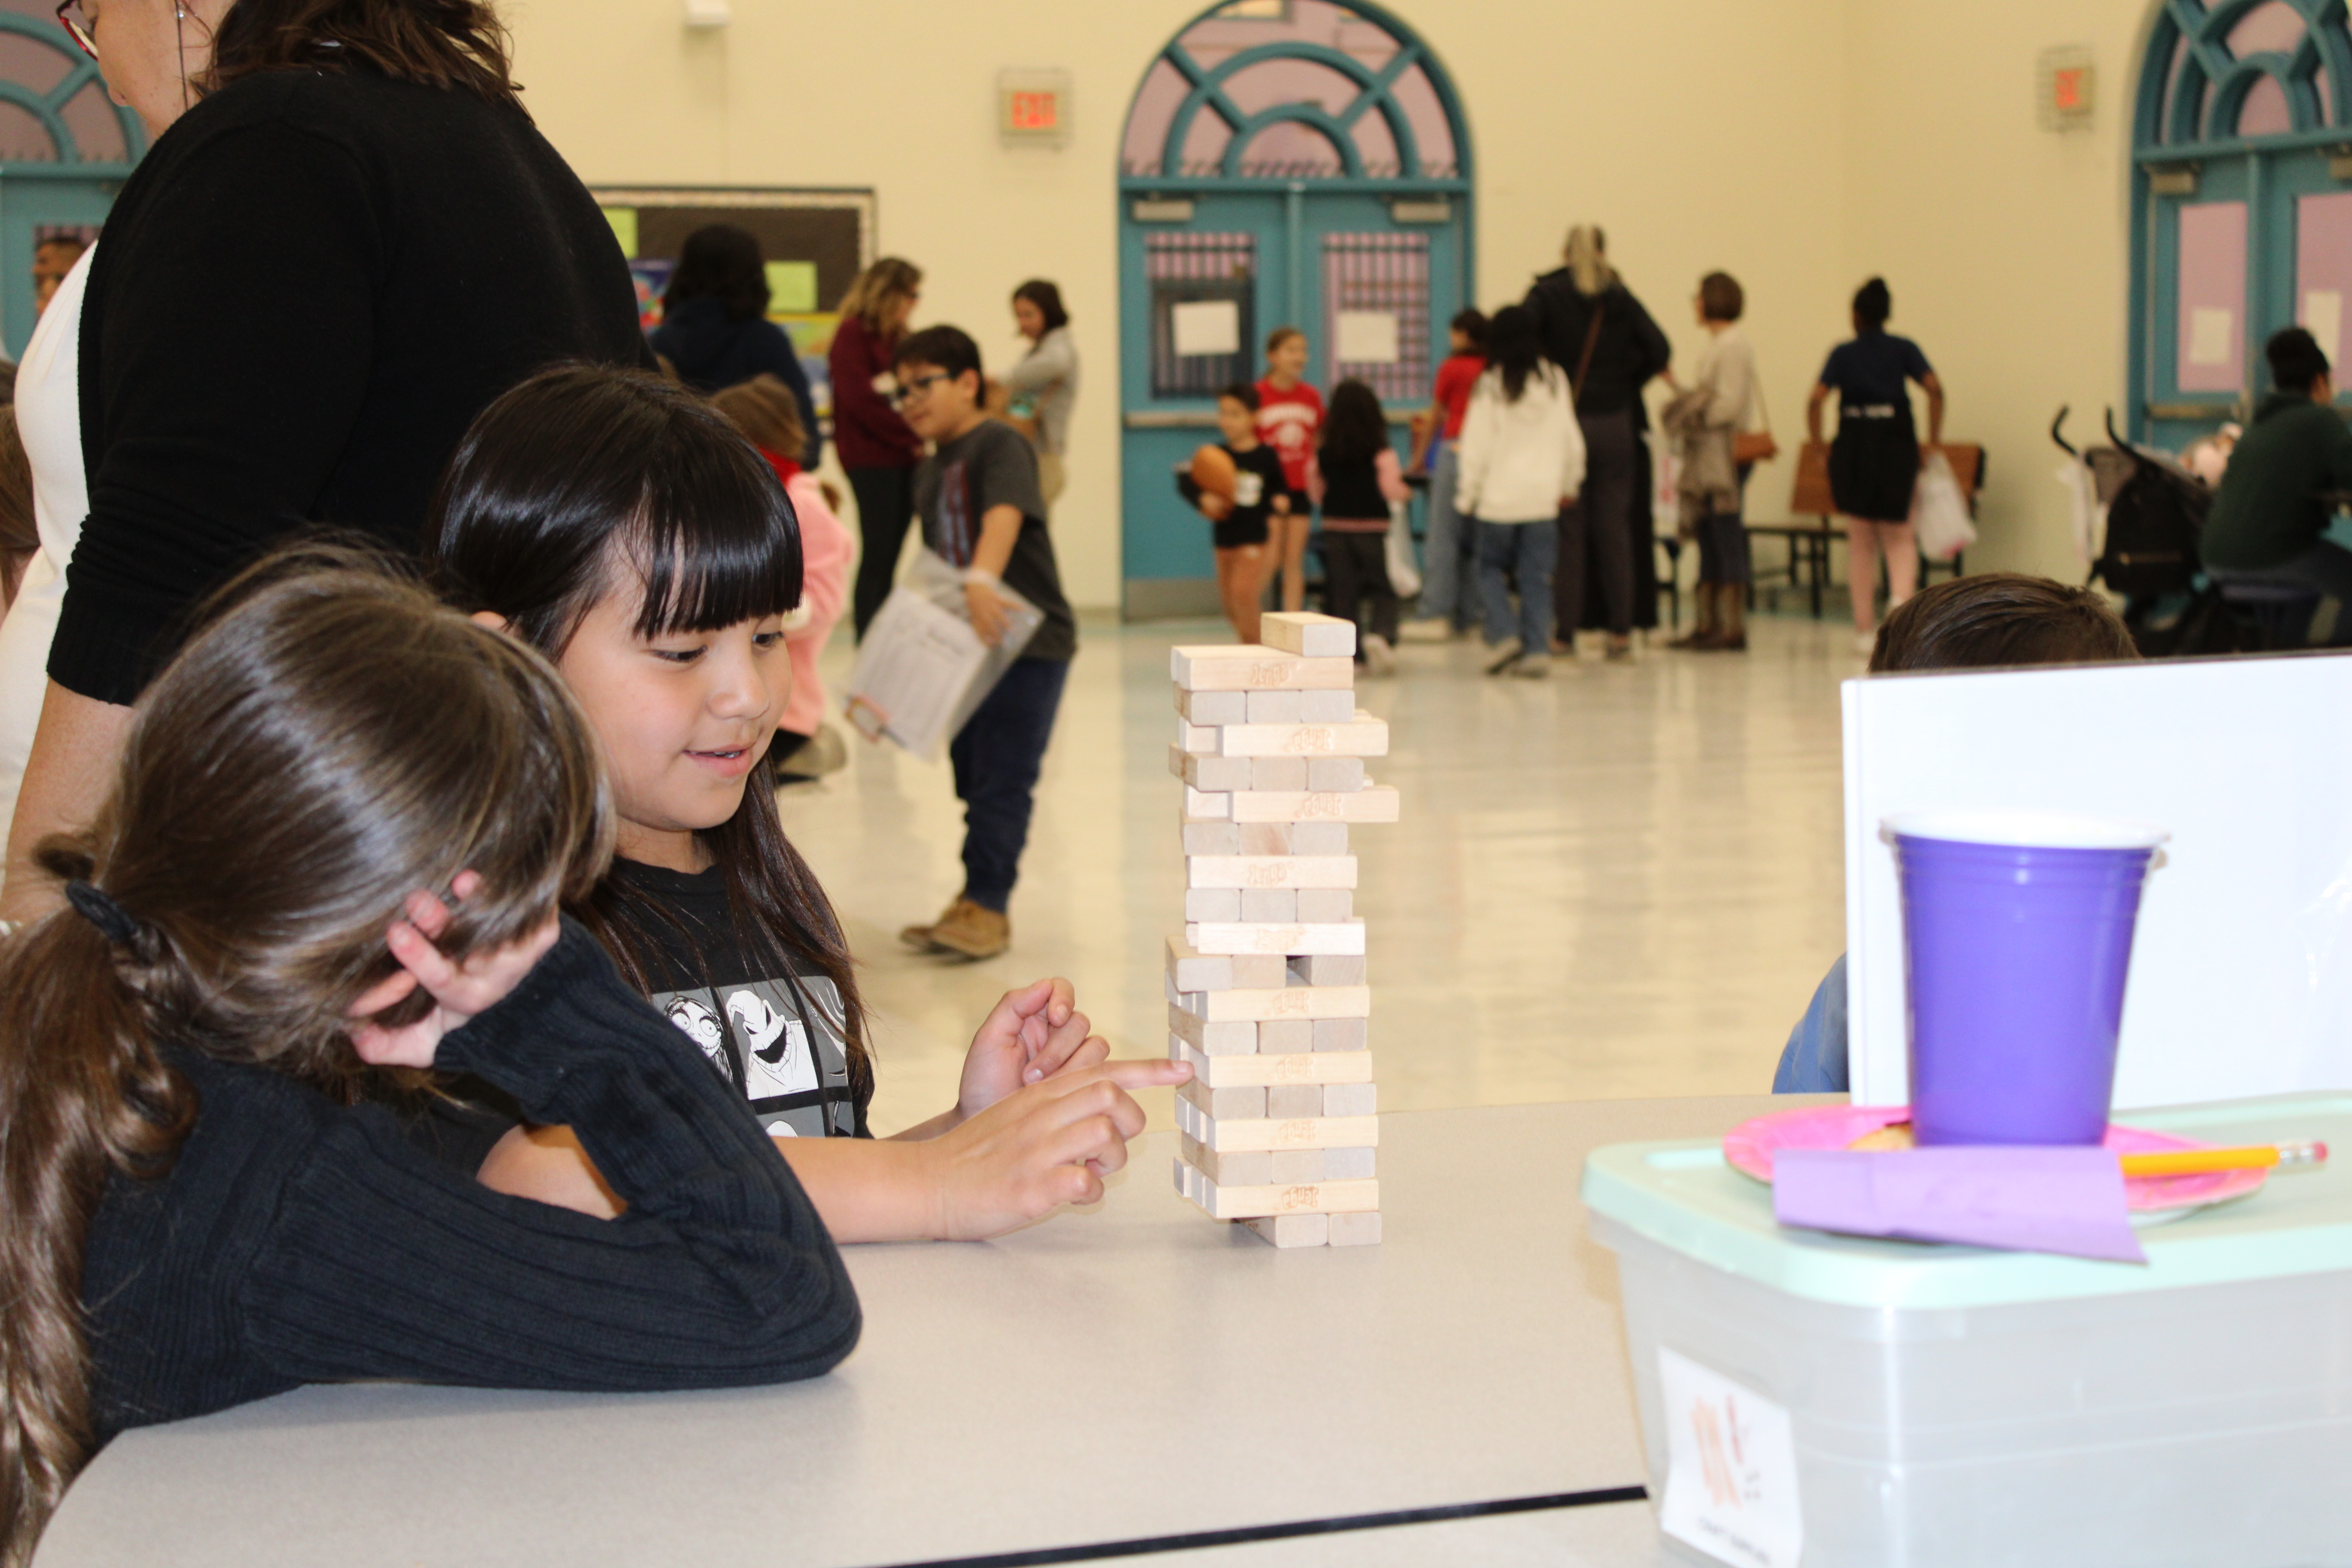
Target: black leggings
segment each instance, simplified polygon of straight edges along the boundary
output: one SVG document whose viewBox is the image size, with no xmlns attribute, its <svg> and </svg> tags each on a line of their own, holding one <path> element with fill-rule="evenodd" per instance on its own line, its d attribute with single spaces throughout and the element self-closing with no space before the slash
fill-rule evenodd
<svg viewBox="0 0 2352 1568">
<path fill-rule="evenodd" d="M 854 628 L 860 639 L 891 591 L 898 562 L 913 512 L 913 467 L 887 468 L 849 468 L 845 470 L 857 505 L 863 548 L 853 595 Z"/>
<path fill-rule="evenodd" d="M 1370 606 L 1370 632 L 1394 645 L 1399 633 L 1400 604 L 1386 572 L 1386 532 L 1342 531 L 1327 528 L 1317 537 L 1325 569 L 1325 612 L 1354 624 L 1360 607 Z"/>
</svg>

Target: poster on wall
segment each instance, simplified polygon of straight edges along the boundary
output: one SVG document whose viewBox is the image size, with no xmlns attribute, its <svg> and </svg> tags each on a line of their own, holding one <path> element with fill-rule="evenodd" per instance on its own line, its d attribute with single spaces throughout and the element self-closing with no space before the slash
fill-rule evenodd
<svg viewBox="0 0 2352 1568">
<path fill-rule="evenodd" d="M 858 273 L 875 258 L 877 203 L 871 188 L 728 188 L 632 186 L 593 189 L 630 264 L 642 327 L 648 332 L 661 321 L 661 300 L 688 236 L 710 224 L 730 224 L 749 231 L 760 244 L 771 296 L 768 315 L 792 340 L 806 374 L 820 418 L 830 420 L 832 406 L 827 355 L 838 318 L 835 309 Z"/>
</svg>

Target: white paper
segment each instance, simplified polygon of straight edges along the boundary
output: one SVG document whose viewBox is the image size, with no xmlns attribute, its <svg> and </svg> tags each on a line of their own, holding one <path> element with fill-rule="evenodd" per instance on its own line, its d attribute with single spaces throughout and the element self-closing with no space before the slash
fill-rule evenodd
<svg viewBox="0 0 2352 1568">
<path fill-rule="evenodd" d="M 1175 355 L 1181 357 L 1233 354 L 1240 352 L 1238 303 L 1229 300 L 1179 302 L 1171 307 L 1171 327 Z"/>
<path fill-rule="evenodd" d="M 2339 360 L 2343 311 L 2343 297 L 2340 291 L 2330 289 L 2311 289 L 2304 292 L 2301 322 L 2312 335 L 2320 350 L 2333 364 Z"/>
<path fill-rule="evenodd" d="M 1669 1463 L 1661 1530 L 1718 1561 L 1746 1568 L 1795 1568 L 1801 1556 L 1802 1533 L 1791 1420 L 1786 1409 L 1662 1346 L 1658 1352 L 1663 1418 L 1666 1424 Z"/>
<path fill-rule="evenodd" d="M 2234 312 L 2227 308 L 2197 307 L 2191 310 L 2188 363 L 2200 366 L 2221 366 L 2231 363 L 2231 341 L 2235 319 Z"/>
<path fill-rule="evenodd" d="M 1387 364 L 1396 363 L 1401 357 L 1398 317 L 1391 311 L 1338 311 L 1334 324 L 1334 361 L 1350 364 Z"/>
<path fill-rule="evenodd" d="M 894 590 L 861 640 L 848 699 L 848 716 L 863 733 L 886 734 L 918 756 L 932 757 L 946 739 L 949 722 L 961 700 L 981 669 L 988 650 L 968 622 L 903 585 Z"/>
</svg>

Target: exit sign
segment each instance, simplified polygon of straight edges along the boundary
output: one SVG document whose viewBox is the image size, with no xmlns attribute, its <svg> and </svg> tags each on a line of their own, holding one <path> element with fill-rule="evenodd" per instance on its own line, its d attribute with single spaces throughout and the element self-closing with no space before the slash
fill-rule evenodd
<svg viewBox="0 0 2352 1568">
<path fill-rule="evenodd" d="M 2037 120 L 2043 130 L 2063 131 L 2090 128 L 2095 120 L 2095 70 L 2089 48 L 2080 47 L 2066 47 L 2043 50 L 2037 59 Z"/>
<path fill-rule="evenodd" d="M 1003 70 L 998 79 L 998 128 L 1001 140 L 1009 144 L 1059 145 L 1068 138 L 1071 90 L 1069 72 L 1060 70 Z"/>
</svg>

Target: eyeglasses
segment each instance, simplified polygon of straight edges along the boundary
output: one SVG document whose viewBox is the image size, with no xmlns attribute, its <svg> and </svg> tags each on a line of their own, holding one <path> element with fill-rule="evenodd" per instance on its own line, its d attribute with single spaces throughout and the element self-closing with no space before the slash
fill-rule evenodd
<svg viewBox="0 0 2352 1568">
<path fill-rule="evenodd" d="M 954 379 L 946 373 L 935 372 L 901 384 L 889 397 L 894 406 L 901 406 L 918 398 L 927 396 L 929 388 L 935 383 Z"/>
<path fill-rule="evenodd" d="M 55 13 L 57 20 L 79 48 L 94 61 L 98 58 L 97 46 L 89 27 L 80 16 L 79 0 L 60 0 Z"/>
</svg>

